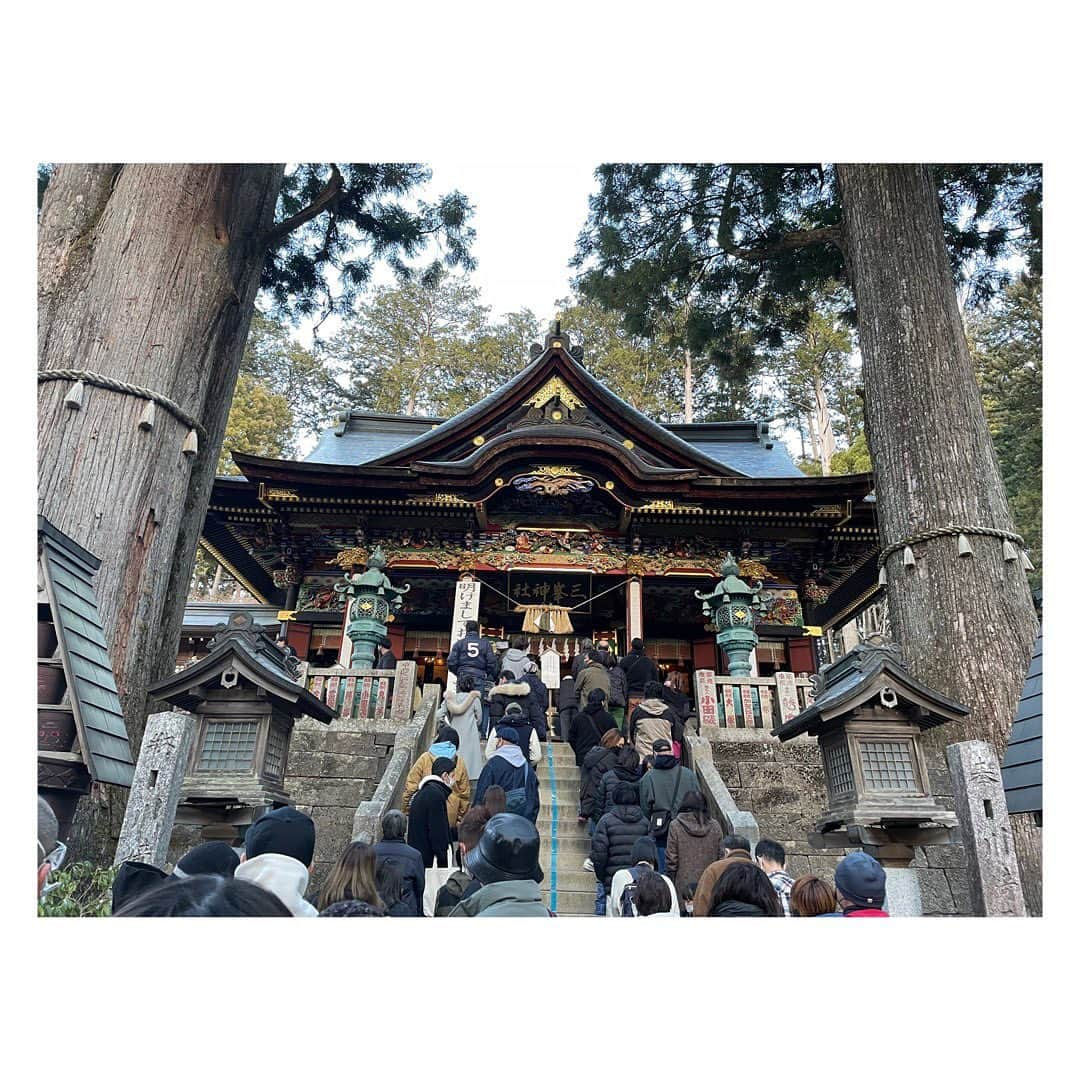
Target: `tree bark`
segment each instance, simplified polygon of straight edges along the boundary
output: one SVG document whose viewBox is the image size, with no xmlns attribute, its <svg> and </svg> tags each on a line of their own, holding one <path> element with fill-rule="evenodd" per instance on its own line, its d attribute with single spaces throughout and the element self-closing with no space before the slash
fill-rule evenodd
<svg viewBox="0 0 1080 1080">
<path fill-rule="evenodd" d="M 1042 847 L 1042 828 L 1035 813 L 1010 814 L 1010 822 L 1012 829 L 1025 903 L 1029 916 L 1041 916 L 1043 912 Z"/>
<path fill-rule="evenodd" d="M 832 457 L 835 452 L 835 441 L 832 429 L 831 414 L 822 383 L 820 374 L 814 373 L 814 398 L 815 424 L 817 430 L 820 434 L 820 459 L 822 466 L 822 476 L 831 476 L 831 463 Z"/>
<path fill-rule="evenodd" d="M 694 410 L 693 387 L 693 375 L 691 353 L 689 348 L 684 348 L 684 423 L 689 424 L 693 423 Z"/>
<path fill-rule="evenodd" d="M 138 428 L 144 399 L 88 385 L 81 410 L 66 409 L 63 400 L 71 384 L 57 380 L 38 384 L 39 509 L 51 522 L 103 560 L 97 579 L 97 595 L 133 749 L 136 756 L 147 712 L 147 685 L 173 670 L 186 594 L 265 255 L 257 240 L 271 227 L 284 166 L 279 165 L 62 165 L 45 191 L 39 231 L 39 370 L 78 368 L 149 388 L 169 398 L 204 426 L 194 458 L 180 452 L 189 428 L 159 406 L 152 430 Z M 75 850 L 104 860 L 122 819 L 122 793 L 110 788 L 108 799 L 84 799 L 72 835 Z"/>
<path fill-rule="evenodd" d="M 841 165 L 837 167 L 844 212 L 843 247 L 856 298 L 863 363 L 869 443 L 874 464 L 880 537 L 883 547 L 929 528 L 951 524 L 1014 530 L 962 326 L 944 244 L 941 212 L 927 166 Z M 949 536 L 913 546 L 917 566 L 904 569 L 899 551 L 887 561 L 889 611 L 896 636 L 914 673 L 932 687 L 968 705 L 972 715 L 961 725 L 946 725 L 935 738 L 938 746 L 965 739 L 986 739 L 1002 757 L 1039 626 L 1020 560 L 1004 563 L 1000 539 L 968 535 L 974 557 L 958 558 L 958 538 Z"/>
</svg>

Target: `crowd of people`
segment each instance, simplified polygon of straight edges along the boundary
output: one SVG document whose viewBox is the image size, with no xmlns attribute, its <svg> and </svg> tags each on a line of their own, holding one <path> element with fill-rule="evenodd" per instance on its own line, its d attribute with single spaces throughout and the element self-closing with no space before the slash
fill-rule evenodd
<svg viewBox="0 0 1080 1080">
<path fill-rule="evenodd" d="M 884 916 L 885 871 L 877 861 L 861 851 L 848 855 L 837 865 L 834 885 L 814 875 L 791 878 L 782 844 L 763 838 L 754 847 L 742 836 L 725 833 L 699 787 L 695 773 L 681 763 L 690 702 L 674 685 L 660 683 L 658 669 L 638 638 L 621 661 L 587 639 L 559 691 L 558 733 L 547 731 L 547 690 L 521 636 L 499 658 L 472 621 L 447 658 L 457 686 L 444 694 L 436 736 L 406 776 L 402 808 L 383 815 L 378 843 L 350 842 L 317 891 L 309 890 L 317 832 L 312 818 L 288 805 L 265 814 L 246 829 L 241 852 L 221 840 L 198 844 L 177 862 L 171 874 L 151 865 L 125 861 L 114 876 L 112 907 L 114 916 L 481 917 L 551 917 L 541 891 L 538 766 L 542 744 L 551 738 L 569 743 L 580 772 L 577 823 L 592 838 L 584 869 L 596 875 L 595 915 L 615 917 Z M 65 856 L 51 808 L 39 797 L 39 895 Z"/>
</svg>

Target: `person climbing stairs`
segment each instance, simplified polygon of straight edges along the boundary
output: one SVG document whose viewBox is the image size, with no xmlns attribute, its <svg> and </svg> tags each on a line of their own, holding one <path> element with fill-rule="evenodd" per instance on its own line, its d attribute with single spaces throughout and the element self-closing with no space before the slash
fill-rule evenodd
<svg viewBox="0 0 1080 1080">
<path fill-rule="evenodd" d="M 540 864 L 545 877 L 541 890 L 551 909 L 557 916 L 590 916 L 594 914 L 596 878 L 594 874 L 584 869 L 582 865 L 589 854 L 591 842 L 586 826 L 578 823 L 577 814 L 581 772 L 575 764 L 573 749 L 568 743 L 550 741 L 542 745 L 542 757 L 537 769 L 540 791 L 540 811 L 536 823 L 540 838 Z"/>
</svg>

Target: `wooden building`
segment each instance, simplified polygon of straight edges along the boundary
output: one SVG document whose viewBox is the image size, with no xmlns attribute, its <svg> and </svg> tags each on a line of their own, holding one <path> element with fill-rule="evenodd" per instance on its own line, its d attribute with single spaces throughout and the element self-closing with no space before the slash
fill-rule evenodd
<svg viewBox="0 0 1080 1080">
<path fill-rule="evenodd" d="M 812 627 L 837 590 L 865 605 L 872 597 L 859 583 L 876 577 L 877 534 L 869 475 L 806 477 L 758 421 L 661 425 L 642 415 L 596 380 L 556 327 L 528 365 L 496 392 L 452 419 L 350 412 L 300 462 L 233 454 L 242 475 L 216 478 L 202 537 L 203 546 L 261 603 L 296 612 L 286 634 L 300 657 L 321 665 L 335 662 L 342 639 L 343 604 L 333 587 L 352 551 L 383 547 L 393 581 L 412 585 L 403 611 L 389 627 L 396 656 L 419 661 L 421 679 L 444 675 L 456 580 L 467 571 L 482 581 L 480 618 L 485 634 L 504 639 L 530 626 L 530 645 L 554 645 L 570 662 L 579 636 L 608 639 L 620 654 L 637 635 L 664 670 L 689 678 L 695 668 L 725 669 L 694 593 L 716 578 L 726 551 L 737 554 L 743 574 L 764 582 L 772 606 L 759 624 L 758 671 L 810 672 L 819 665 Z M 847 602 L 832 613 L 851 617 Z M 553 623 L 544 612 L 563 608 Z"/>
</svg>

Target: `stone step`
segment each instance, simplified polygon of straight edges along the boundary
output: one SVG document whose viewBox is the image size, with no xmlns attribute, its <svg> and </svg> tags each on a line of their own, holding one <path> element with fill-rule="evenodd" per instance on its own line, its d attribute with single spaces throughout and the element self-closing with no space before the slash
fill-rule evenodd
<svg viewBox="0 0 1080 1080">
<path fill-rule="evenodd" d="M 544 822 L 538 818 L 537 827 L 542 841 L 548 840 L 553 836 L 557 836 L 561 844 L 564 840 L 580 838 L 590 839 L 585 825 L 578 825 L 576 816 L 572 816 L 568 819 L 561 815 L 553 831 L 551 820 Z"/>
<path fill-rule="evenodd" d="M 559 890 L 554 901 L 554 909 L 557 915 L 595 915 L 595 891 L 589 892 L 565 892 Z M 548 900 L 549 906 L 553 906 L 550 893 L 543 894 Z"/>
<path fill-rule="evenodd" d="M 550 783 L 550 778 L 553 773 L 557 783 L 561 781 L 566 782 L 580 783 L 580 770 L 571 760 L 567 765 L 555 765 L 553 769 L 547 766 L 542 766 L 537 771 L 538 778 L 541 784 Z"/>
<path fill-rule="evenodd" d="M 557 878 L 556 885 L 557 891 L 595 893 L 596 875 L 582 869 L 581 859 L 572 863 L 570 868 L 564 868 L 561 864 L 557 868 Z M 545 881 L 540 888 L 550 888 L 550 864 L 542 867 L 545 874 Z"/>
<path fill-rule="evenodd" d="M 571 837 L 559 837 L 557 855 L 560 859 L 564 857 L 571 861 L 576 859 L 579 865 L 591 851 L 591 838 L 586 836 L 580 837 L 575 836 Z M 541 866 L 550 862 L 551 848 L 550 841 L 542 841 L 540 852 Z"/>
</svg>

